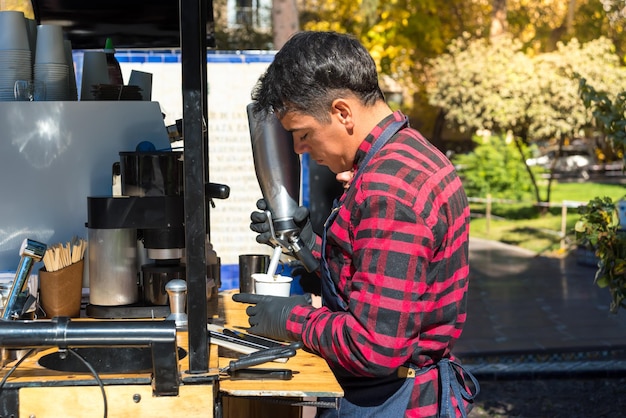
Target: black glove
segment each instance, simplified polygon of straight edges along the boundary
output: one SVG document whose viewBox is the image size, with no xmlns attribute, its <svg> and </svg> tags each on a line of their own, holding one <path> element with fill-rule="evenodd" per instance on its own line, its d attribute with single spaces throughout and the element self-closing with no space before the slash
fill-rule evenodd
<svg viewBox="0 0 626 418">
<path fill-rule="evenodd" d="M 294 223 L 297 225 L 300 230 L 300 238 L 310 251 L 315 247 L 316 236 L 313 231 L 312 226 L 310 219 L 310 213 L 308 207 L 300 206 L 294 211 L 293 216 Z"/>
<path fill-rule="evenodd" d="M 286 328 L 286 324 L 290 313 L 295 306 L 302 305 L 311 305 L 311 295 L 302 295 L 287 297 L 283 297 L 264 295 L 260 295 L 245 293 L 235 293 L 231 298 L 235 301 L 254 305 L 246 308 L 246 312 L 249 317 L 248 321 L 251 327 L 247 330 L 251 333 L 283 341 L 290 341 L 295 340 L 289 336 Z"/>
<path fill-rule="evenodd" d="M 256 204 L 257 208 L 261 210 L 261 212 L 256 211 L 251 213 L 250 219 L 251 219 L 250 229 L 258 234 L 256 240 L 258 243 L 270 245 L 270 241 L 272 237 L 269 224 L 267 215 L 264 211 L 267 209 L 267 205 L 264 199 L 259 199 Z"/>
<path fill-rule="evenodd" d="M 271 239 L 273 238 L 271 234 L 267 216 L 264 211 L 267 210 L 267 202 L 263 199 L 259 199 L 256 204 L 257 208 L 263 212 L 252 212 L 250 217 L 252 221 L 250 225 L 251 230 L 258 233 L 256 240 L 258 243 L 270 245 Z M 310 220 L 310 214 L 309 209 L 303 206 L 300 206 L 294 211 L 293 216 L 294 223 L 301 230 L 299 235 L 304 244 L 311 250 L 312 250 L 315 244 L 315 237 Z"/>
</svg>

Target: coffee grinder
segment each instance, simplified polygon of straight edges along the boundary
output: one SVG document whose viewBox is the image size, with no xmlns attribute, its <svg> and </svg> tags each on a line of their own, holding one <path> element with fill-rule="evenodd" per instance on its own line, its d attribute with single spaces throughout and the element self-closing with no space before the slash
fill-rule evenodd
<svg viewBox="0 0 626 418">
<path fill-rule="evenodd" d="M 114 164 L 114 171 L 120 171 L 121 196 L 101 197 L 88 197 L 88 238 L 90 302 L 86 310 L 88 316 L 99 318 L 124 318 L 165 317 L 170 313 L 166 284 L 173 279 L 185 280 L 184 252 L 185 248 L 184 207 L 183 185 L 184 181 L 183 152 L 171 151 L 139 151 L 135 152 L 120 152 L 120 165 Z M 209 183 L 206 187 L 208 198 L 226 199 L 230 193 L 227 186 Z M 215 268 L 207 265 L 207 272 L 215 272 Z M 219 282 L 219 278 L 212 278 L 211 283 Z"/>
</svg>

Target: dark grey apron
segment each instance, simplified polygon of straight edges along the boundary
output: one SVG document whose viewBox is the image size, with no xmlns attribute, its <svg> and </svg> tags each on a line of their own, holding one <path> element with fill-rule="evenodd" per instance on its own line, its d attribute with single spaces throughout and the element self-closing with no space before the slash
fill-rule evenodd
<svg viewBox="0 0 626 418">
<path fill-rule="evenodd" d="M 424 373 L 437 366 L 440 373 L 442 403 L 440 417 L 455 417 L 456 413 L 450 401 L 450 390 L 460 406 L 463 417 L 467 417 L 462 398 L 472 400 L 478 392 L 478 383 L 475 378 L 456 363 L 443 359 L 436 364 L 422 370 L 412 365 L 402 368 L 410 372 L 383 377 L 370 378 L 351 375 L 342 370 L 332 370 L 344 391 L 344 397 L 340 399 L 339 409 L 318 409 L 317 417 L 322 418 L 396 418 L 404 416 L 412 394 L 415 374 Z M 333 312 L 346 311 L 348 307 L 344 300 L 339 297 L 337 288 L 331 276 L 327 259 L 327 231 L 336 218 L 342 203 L 335 200 L 332 211 L 324 225 L 322 240 L 321 267 L 321 284 L 322 304 Z M 367 153 L 351 183 L 354 185 L 371 159 L 393 135 L 408 125 L 408 117 L 403 120 L 394 122 L 386 128 Z M 455 374 L 454 366 L 458 367 L 460 375 L 464 373 L 470 377 L 476 388 L 476 394 L 469 394 L 461 384 Z"/>
</svg>

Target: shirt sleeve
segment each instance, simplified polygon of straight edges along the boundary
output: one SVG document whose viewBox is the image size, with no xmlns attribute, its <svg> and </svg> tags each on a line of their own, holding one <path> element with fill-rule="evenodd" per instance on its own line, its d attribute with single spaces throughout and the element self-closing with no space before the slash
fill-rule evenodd
<svg viewBox="0 0 626 418">
<path fill-rule="evenodd" d="M 348 312 L 331 312 L 327 309 L 296 308 L 292 313 L 288 327 L 297 333 L 301 333 L 306 346 L 318 348 L 319 354 L 335 367 L 340 367 L 353 374 L 366 376 L 387 375 L 404 363 L 413 355 L 411 348 L 418 343 L 420 331 L 421 317 L 424 311 L 429 309 L 428 300 L 421 300 L 420 296 L 428 292 L 426 273 L 432 254 L 432 232 L 416 214 L 414 209 L 393 196 L 382 194 L 377 194 L 369 197 L 360 204 L 354 216 L 358 217 L 358 222 L 352 220 L 353 254 L 347 268 L 351 269 L 348 307 Z"/>
</svg>

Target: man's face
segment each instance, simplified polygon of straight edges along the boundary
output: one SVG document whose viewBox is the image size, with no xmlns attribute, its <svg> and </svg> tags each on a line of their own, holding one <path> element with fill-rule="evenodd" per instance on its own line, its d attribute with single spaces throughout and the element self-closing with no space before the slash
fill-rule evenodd
<svg viewBox="0 0 626 418">
<path fill-rule="evenodd" d="M 293 134 L 294 149 L 297 154 L 309 153 L 311 159 L 322 165 L 327 166 L 332 172 L 337 173 L 351 169 L 354 156 L 354 150 L 349 149 L 349 135 L 344 124 L 340 123 L 337 118 L 332 115 L 329 123 L 319 121 L 312 116 L 296 112 L 287 112 L 280 120 L 284 128 Z"/>
</svg>

